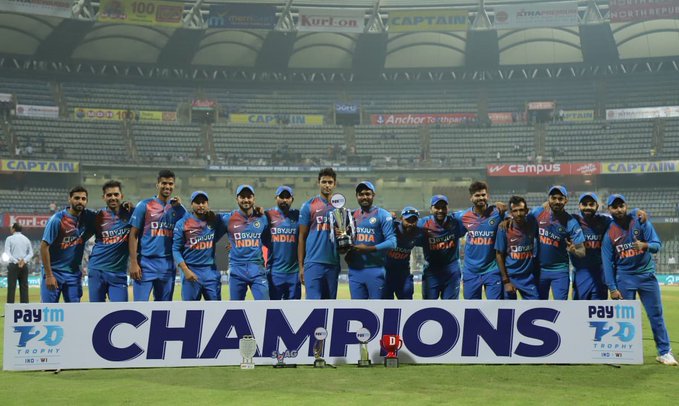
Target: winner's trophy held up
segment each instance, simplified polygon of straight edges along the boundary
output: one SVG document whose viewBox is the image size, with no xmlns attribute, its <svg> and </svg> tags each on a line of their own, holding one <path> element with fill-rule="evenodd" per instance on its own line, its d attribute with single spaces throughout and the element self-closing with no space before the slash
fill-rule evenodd
<svg viewBox="0 0 679 406">
<path fill-rule="evenodd" d="M 337 193 L 332 196 L 330 202 L 335 209 L 330 214 L 329 218 L 331 231 L 330 233 L 330 237 L 336 244 L 340 254 L 344 254 L 350 250 L 353 245 L 355 226 L 351 210 L 344 207 L 346 203 L 346 198 L 341 194 Z"/>
</svg>

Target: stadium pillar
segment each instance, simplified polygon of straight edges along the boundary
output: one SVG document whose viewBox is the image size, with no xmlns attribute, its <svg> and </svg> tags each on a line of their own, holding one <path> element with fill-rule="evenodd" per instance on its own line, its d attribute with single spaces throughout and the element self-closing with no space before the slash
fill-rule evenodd
<svg viewBox="0 0 679 406">
<path fill-rule="evenodd" d="M 258 55 L 255 65 L 257 69 L 266 71 L 281 72 L 287 70 L 293 48 L 296 38 L 296 33 L 292 32 L 270 31 L 266 37 Z"/>
<path fill-rule="evenodd" d="M 358 80 L 371 80 L 376 79 L 383 69 L 386 61 L 387 37 L 387 33 L 365 33 L 361 34 L 356 44 L 353 60 L 353 70 Z"/>
</svg>

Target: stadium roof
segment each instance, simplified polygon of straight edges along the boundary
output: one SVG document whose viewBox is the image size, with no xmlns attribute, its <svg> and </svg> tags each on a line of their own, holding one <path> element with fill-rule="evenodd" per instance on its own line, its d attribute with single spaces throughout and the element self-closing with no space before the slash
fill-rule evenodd
<svg viewBox="0 0 679 406">
<path fill-rule="evenodd" d="M 424 69 L 519 65 L 587 63 L 609 63 L 629 59 L 679 56 L 679 20 L 665 19 L 612 24 L 608 18 L 608 1 L 578 1 L 579 25 L 551 28 L 494 29 L 493 25 L 495 8 L 515 3 L 529 5 L 545 2 L 520 0 L 485 1 L 484 10 L 477 1 L 397 0 L 345 0 L 335 2 L 335 7 L 365 9 L 366 33 L 298 32 L 293 24 L 300 6 L 329 7 L 328 0 L 249 0 L 248 4 L 276 4 L 278 23 L 276 30 L 242 30 L 207 28 L 210 5 L 240 3 L 232 0 L 200 0 L 196 2 L 175 2 L 183 5 L 185 28 L 148 25 L 113 24 L 96 21 L 100 2 L 85 0 L 62 0 L 73 3 L 74 19 L 6 11 L 0 11 L 0 54 L 6 56 L 24 56 L 39 60 L 137 63 L 149 64 L 278 70 L 291 69 L 313 69 L 350 70 L 359 68 L 378 69 Z M 419 8 L 441 9 L 445 7 L 468 11 L 469 30 L 443 32 L 389 32 L 386 23 L 390 12 L 397 10 L 414 10 L 413 3 Z M 17 0 L 0 0 L 11 3 Z"/>
</svg>

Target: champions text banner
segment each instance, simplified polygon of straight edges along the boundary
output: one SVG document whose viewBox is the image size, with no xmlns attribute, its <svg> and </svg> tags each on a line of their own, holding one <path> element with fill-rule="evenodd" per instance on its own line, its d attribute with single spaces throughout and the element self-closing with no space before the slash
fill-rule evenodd
<svg viewBox="0 0 679 406">
<path fill-rule="evenodd" d="M 246 335 L 253 335 L 257 342 L 256 365 L 273 365 L 275 354 L 284 354 L 287 362 L 298 364 L 314 364 L 314 330 L 319 327 L 327 329 L 328 335 L 323 344 L 323 357 L 331 364 L 355 364 L 359 358 L 358 328 L 365 327 L 371 332 L 368 347 L 373 364 L 381 363 L 383 358 L 379 343 L 384 334 L 399 334 L 405 343 L 398 353 L 401 363 L 528 364 L 598 364 L 602 363 L 643 364 L 641 315 L 639 301 L 308 301 L 258 301 L 36 304 L 8 304 L 5 309 L 4 352 L 3 369 L 10 370 L 238 365 L 241 361 L 239 339 Z"/>
</svg>

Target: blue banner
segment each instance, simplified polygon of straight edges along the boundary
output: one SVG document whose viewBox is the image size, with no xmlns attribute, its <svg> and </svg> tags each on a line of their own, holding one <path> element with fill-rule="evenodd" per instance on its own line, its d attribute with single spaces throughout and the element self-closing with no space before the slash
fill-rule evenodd
<svg viewBox="0 0 679 406">
<path fill-rule="evenodd" d="M 211 5 L 208 20 L 208 28 L 245 29 L 273 29 L 277 21 L 276 16 L 276 6 L 273 5 L 261 4 L 234 3 L 234 4 Z"/>
<path fill-rule="evenodd" d="M 357 113 L 359 108 L 357 103 L 347 102 L 336 102 L 335 105 L 335 110 L 337 114 L 355 114 Z"/>
</svg>

